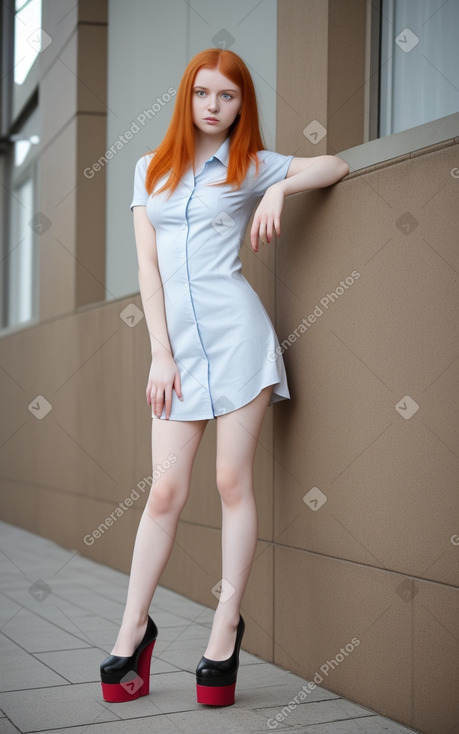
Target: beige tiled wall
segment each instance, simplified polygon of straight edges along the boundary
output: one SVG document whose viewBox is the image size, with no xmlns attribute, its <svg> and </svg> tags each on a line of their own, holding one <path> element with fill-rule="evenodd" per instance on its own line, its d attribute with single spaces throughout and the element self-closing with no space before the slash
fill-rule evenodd
<svg viewBox="0 0 459 734">
<path fill-rule="evenodd" d="M 312 678 L 355 636 L 360 644 L 323 675 L 323 686 L 424 732 L 451 734 L 458 726 L 459 712 L 454 691 L 459 681 L 459 612 L 457 522 L 457 346 L 458 289 L 456 179 L 451 175 L 458 153 L 457 138 L 357 173 L 332 189 L 293 197 L 288 202 L 276 266 L 276 327 L 281 342 L 293 334 L 284 355 L 293 396 L 291 403 L 277 406 L 274 421 L 274 661 Z M 365 3 L 357 1 L 346 4 L 328 3 L 306 3 L 279 3 L 279 33 L 291 43 L 278 45 L 279 81 L 285 102 L 278 105 L 278 149 L 309 155 L 335 152 L 362 142 L 365 131 L 356 126 L 355 111 L 364 104 L 363 17 Z M 317 145 L 304 138 L 303 127 L 317 119 L 328 132 Z M 328 44 L 319 47 L 312 37 L 311 13 L 316 15 L 318 34 L 328 22 Z M 290 59 L 302 58 L 304 77 L 293 74 Z M 302 499 L 321 495 L 325 502 L 317 510 Z M 297 326 L 312 313 L 316 318 L 302 335 Z M 303 28 L 311 46 L 299 42 L 298 26 Z M 328 83 L 328 99 L 321 97 L 317 88 Z M 408 418 L 410 399 L 420 407 Z M 348 288 L 333 292 L 350 275 Z M 349 44 L 349 16 L 355 31 Z"/>
<path fill-rule="evenodd" d="M 453 143 L 356 174 L 331 189 L 295 196 L 286 201 L 281 240 L 256 256 L 244 245 L 244 268 L 275 322 L 281 342 L 294 334 L 284 354 L 292 399 L 268 410 L 257 454 L 255 480 L 259 519 L 259 542 L 243 610 L 247 621 L 245 648 L 311 679 L 322 676 L 321 686 L 428 734 L 452 734 L 457 728 L 459 612 L 457 525 L 457 324 L 457 180 L 450 173 L 458 161 L 458 145 Z M 93 559 L 128 572 L 144 494 L 91 545 L 87 538 L 150 472 L 150 412 L 143 395 L 149 364 L 149 345 L 144 319 L 131 327 L 120 316 L 131 303 L 141 308 L 139 295 L 76 310 L 77 272 L 50 237 L 46 256 L 43 322 L 0 339 L 0 388 L 4 417 L 0 428 L 1 518 L 46 536 Z M 220 578 L 220 505 L 215 485 L 215 422 L 208 425 L 194 468 L 191 495 L 182 517 L 171 559 L 161 582 L 211 607 L 217 602 L 210 590 Z M 327 123 L 330 100 L 322 94 L 327 73 L 315 80 L 309 72 L 296 81 L 289 68 L 306 35 L 311 40 L 337 22 L 323 11 L 327 3 L 291 1 L 279 4 L 279 38 L 288 37 L 291 45 L 279 57 L 279 82 L 286 85 L 278 112 L 278 149 L 306 156 L 330 150 L 327 136 L 315 148 L 301 132 L 311 117 Z M 42 181 L 42 201 L 55 202 L 59 188 L 67 190 L 74 172 L 97 148 L 94 139 L 103 134 L 102 115 L 70 117 L 41 161 L 54 175 Z M 92 212 L 94 231 L 101 238 L 104 189 L 102 184 L 85 203 L 83 188 L 55 218 L 49 236 L 70 237 L 81 253 L 90 253 L 83 241 L 92 231 L 80 212 Z M 308 89 L 308 100 L 293 119 L 288 105 L 302 97 L 296 83 Z M 80 303 L 94 296 L 89 277 L 80 281 Z M 323 44 L 315 44 L 324 64 L 335 63 Z M 337 126 L 347 145 L 356 145 L 352 130 Z M 311 491 L 326 501 L 319 508 L 303 498 Z M 78 167 L 70 157 L 71 141 L 79 140 Z M 314 311 L 317 317 L 302 334 L 297 326 Z M 350 275 L 354 281 L 334 298 L 331 293 Z M 420 408 L 407 419 L 408 395 Z M 52 409 L 41 418 L 45 397 Z M 303 23 L 304 34 L 293 31 Z"/>
</svg>

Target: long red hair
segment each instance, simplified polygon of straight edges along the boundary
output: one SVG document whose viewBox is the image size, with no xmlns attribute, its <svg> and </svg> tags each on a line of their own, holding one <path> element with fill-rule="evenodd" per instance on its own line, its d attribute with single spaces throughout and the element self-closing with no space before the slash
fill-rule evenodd
<svg viewBox="0 0 459 734">
<path fill-rule="evenodd" d="M 187 168 L 193 163 L 195 155 L 195 139 L 192 115 L 192 93 L 195 76 L 201 68 L 217 69 L 241 89 L 242 102 L 240 112 L 229 131 L 230 143 L 230 151 L 226 182 L 236 187 L 242 184 L 251 161 L 255 162 L 257 173 L 259 164 L 256 153 L 265 147 L 260 130 L 256 96 L 252 78 L 246 65 L 240 57 L 231 51 L 216 48 L 204 50 L 194 56 L 187 66 L 179 86 L 172 118 L 164 139 L 156 150 L 147 170 L 145 184 L 147 190 L 150 194 L 161 177 L 169 173 L 167 181 L 159 191 L 174 191 Z"/>
</svg>

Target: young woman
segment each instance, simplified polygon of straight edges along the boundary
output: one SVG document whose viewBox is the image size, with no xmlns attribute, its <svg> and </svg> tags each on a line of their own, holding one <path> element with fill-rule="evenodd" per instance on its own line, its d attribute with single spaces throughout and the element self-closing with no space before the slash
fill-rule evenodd
<svg viewBox="0 0 459 734">
<path fill-rule="evenodd" d="M 172 549 L 180 513 L 188 497 L 192 467 L 208 419 L 217 419 L 216 481 L 222 504 L 222 594 L 216 610 L 209 642 L 196 671 L 198 703 L 227 706 L 233 703 L 244 622 L 239 612 L 254 555 L 257 538 L 257 518 L 252 479 L 254 454 L 267 405 L 290 397 L 282 358 L 269 359 L 279 342 L 261 301 L 242 275 L 239 251 L 251 213 L 258 202 L 251 230 L 251 245 L 254 251 L 280 233 L 280 217 L 286 195 L 332 185 L 350 172 L 347 164 L 338 157 L 293 158 L 264 150 L 253 83 L 248 69 L 240 57 L 228 50 L 210 49 L 195 55 L 186 69 L 178 91 L 172 120 L 161 146 L 137 162 L 132 205 L 139 270 L 140 291 L 151 344 L 152 361 L 145 396 L 152 410 L 152 455 L 154 467 L 172 454 L 176 459 L 152 486 L 137 532 L 124 617 L 112 654 L 101 665 L 102 692 L 106 701 L 126 701 L 149 693 L 150 658 L 158 630 L 148 614 L 153 595 Z"/>
</svg>

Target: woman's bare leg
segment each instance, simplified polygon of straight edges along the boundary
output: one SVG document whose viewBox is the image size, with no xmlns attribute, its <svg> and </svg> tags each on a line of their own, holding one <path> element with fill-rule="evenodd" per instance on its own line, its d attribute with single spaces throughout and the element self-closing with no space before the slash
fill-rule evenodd
<svg viewBox="0 0 459 734">
<path fill-rule="evenodd" d="M 211 660 L 225 660 L 233 653 L 241 603 L 250 573 L 257 540 L 257 512 L 253 487 L 253 466 L 257 444 L 263 420 L 272 392 L 272 386 L 266 388 L 250 403 L 237 410 L 217 418 L 217 485 L 221 496 L 222 508 L 222 564 L 223 594 L 216 609 L 212 630 L 207 648 L 204 655 Z"/>
<path fill-rule="evenodd" d="M 180 514 L 189 494 L 192 467 L 207 421 L 171 421 L 152 418 L 152 460 L 153 472 L 167 459 L 171 465 L 153 484 L 138 527 L 133 554 L 127 598 L 122 624 L 112 654 L 122 656 L 130 656 L 142 638 L 146 628 L 148 612 L 155 590 L 172 549 Z"/>
</svg>

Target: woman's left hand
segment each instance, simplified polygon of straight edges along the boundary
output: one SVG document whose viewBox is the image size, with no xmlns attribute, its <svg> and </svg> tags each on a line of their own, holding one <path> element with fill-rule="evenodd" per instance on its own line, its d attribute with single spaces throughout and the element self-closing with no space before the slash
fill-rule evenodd
<svg viewBox="0 0 459 734">
<path fill-rule="evenodd" d="M 280 237 L 280 219 L 284 203 L 284 194 L 281 182 L 268 187 L 255 212 L 251 229 L 251 245 L 254 252 L 258 252 L 259 242 L 261 239 L 262 244 L 268 243 L 272 240 L 273 234 L 273 230 Z"/>
</svg>

